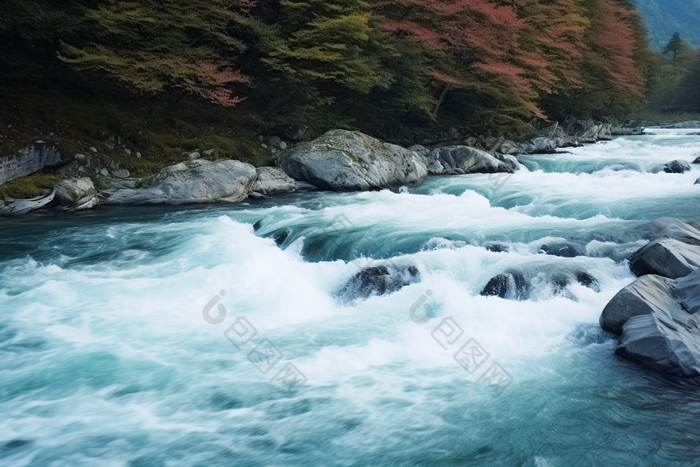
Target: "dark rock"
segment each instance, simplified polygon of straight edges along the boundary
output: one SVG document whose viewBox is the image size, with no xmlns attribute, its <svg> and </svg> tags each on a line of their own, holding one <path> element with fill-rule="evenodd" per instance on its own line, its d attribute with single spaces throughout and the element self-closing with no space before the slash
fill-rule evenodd
<svg viewBox="0 0 700 467">
<path fill-rule="evenodd" d="M 700 184 L 700 178 L 698 178 L 694 183 L 694 185 L 696 185 Z"/>
<path fill-rule="evenodd" d="M 506 245 L 495 243 L 490 243 L 492 244 L 488 244 L 484 245 L 484 249 L 485 248 L 489 251 L 498 253 L 503 252 L 508 252 L 510 248 Z"/>
<path fill-rule="evenodd" d="M 674 279 L 685 276 L 694 270 L 700 267 L 700 246 L 688 244 L 671 238 L 652 241 L 633 254 L 630 260 L 630 270 L 639 277 L 648 274 L 654 274 Z"/>
<path fill-rule="evenodd" d="M 663 315 L 670 319 L 674 316 L 681 318 L 686 314 L 676 301 L 673 294 L 674 285 L 672 279 L 654 275 L 647 275 L 640 278 L 617 293 L 604 309 L 600 318 L 600 324 L 603 329 L 614 334 L 621 334 L 623 325 L 632 317 L 640 315 L 655 314 Z"/>
<path fill-rule="evenodd" d="M 297 142 L 302 141 L 308 132 L 309 128 L 305 126 L 293 125 L 277 125 L 271 129 L 271 132 L 277 136 L 287 141 Z"/>
<path fill-rule="evenodd" d="M 253 227 L 254 231 L 258 231 L 262 226 L 262 219 L 259 220 L 253 224 Z"/>
<path fill-rule="evenodd" d="M 682 278 L 680 278 L 674 281 L 674 294 L 677 301 L 684 310 L 690 314 L 694 314 L 700 311 L 700 271 L 694 271 L 694 272 Z"/>
<path fill-rule="evenodd" d="M 700 380 L 700 335 L 690 331 L 681 325 L 659 314 L 647 314 L 630 318 L 624 325 L 616 351 L 617 355 L 637 361 L 650 368 L 682 377 Z"/>
<path fill-rule="evenodd" d="M 287 230 L 284 231 L 273 235 L 274 240 L 277 245 L 281 245 L 286 241 L 290 234 L 291 233 Z"/>
<path fill-rule="evenodd" d="M 338 293 L 338 297 L 344 302 L 349 302 L 358 299 L 365 299 L 373 295 L 386 295 L 397 291 L 406 286 L 420 281 L 420 275 L 418 269 L 413 265 L 405 267 L 395 266 L 382 266 L 370 267 L 363 270 L 354 275 Z"/>
<path fill-rule="evenodd" d="M 600 289 L 598 281 L 593 276 L 586 272 L 576 272 L 576 281 L 580 284 L 584 286 L 592 289 L 599 292 Z"/>
<path fill-rule="evenodd" d="M 526 298 L 527 288 L 527 282 L 523 274 L 516 271 L 499 274 L 490 279 L 480 294 L 483 296 L 497 296 L 501 298 L 523 300 Z"/>
<path fill-rule="evenodd" d="M 660 169 L 667 173 L 683 173 L 690 170 L 690 165 L 687 161 L 681 160 L 675 160 L 670 162 L 663 165 Z"/>
<path fill-rule="evenodd" d="M 584 255 L 580 249 L 574 245 L 569 243 L 556 243 L 554 244 L 545 244 L 541 246 L 539 251 L 546 254 L 556 256 L 570 258 Z"/>
<path fill-rule="evenodd" d="M 700 155 L 698 156 L 694 159 L 692 163 L 695 164 L 700 164 Z"/>
</svg>

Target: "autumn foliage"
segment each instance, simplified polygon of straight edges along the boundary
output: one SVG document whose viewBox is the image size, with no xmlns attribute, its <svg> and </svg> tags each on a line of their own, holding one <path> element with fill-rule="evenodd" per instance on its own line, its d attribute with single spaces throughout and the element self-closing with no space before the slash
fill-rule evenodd
<svg viewBox="0 0 700 467">
<path fill-rule="evenodd" d="M 130 91 L 147 96 L 178 93 L 236 109 L 243 100 L 269 118 L 302 122 L 323 111 L 346 115 L 349 121 L 365 120 L 360 112 L 385 120 L 439 123 L 444 120 L 505 126 L 527 125 L 539 118 L 558 118 L 566 114 L 593 116 L 628 108 L 645 93 L 645 65 L 648 55 L 645 32 L 630 0 L 147 0 L 140 1 L 110 0 L 8 0 L 0 25 L 1 46 L 0 61 L 26 60 L 44 71 L 66 65 L 77 71 L 117 82 Z"/>
</svg>

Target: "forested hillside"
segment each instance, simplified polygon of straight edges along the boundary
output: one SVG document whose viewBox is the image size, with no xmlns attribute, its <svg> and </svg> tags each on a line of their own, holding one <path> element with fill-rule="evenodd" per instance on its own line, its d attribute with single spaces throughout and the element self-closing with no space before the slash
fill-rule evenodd
<svg viewBox="0 0 700 467">
<path fill-rule="evenodd" d="M 653 47 L 660 50 L 665 46 L 672 34 L 677 32 L 697 47 L 700 47 L 700 0 L 635 0 L 644 20 L 645 25 L 649 31 L 649 38 Z"/>
<path fill-rule="evenodd" d="M 207 146 L 263 163 L 253 137 L 280 124 L 307 126 L 316 132 L 332 127 L 358 128 L 389 140 L 405 142 L 455 130 L 477 134 L 513 134 L 529 130 L 539 119 L 560 119 L 570 115 L 595 118 L 624 117 L 638 107 L 646 90 L 650 54 L 641 20 L 631 0 L 212 0 L 205 2 L 186 0 L 5 0 L 0 21 L 0 55 L 3 123 L 15 125 L 1 142 L 4 150 L 49 132 L 66 139 L 63 144 L 85 145 L 92 138 L 107 138 L 105 128 L 143 151 L 145 160 L 131 161 L 135 169 L 152 170 L 166 161 L 175 149 L 185 150 Z"/>
</svg>

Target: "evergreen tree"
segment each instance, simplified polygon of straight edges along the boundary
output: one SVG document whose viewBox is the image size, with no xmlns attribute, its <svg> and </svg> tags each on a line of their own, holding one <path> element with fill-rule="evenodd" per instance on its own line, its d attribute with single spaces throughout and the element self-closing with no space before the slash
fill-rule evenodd
<svg viewBox="0 0 700 467">
<path fill-rule="evenodd" d="M 677 32 L 672 35 L 672 36 L 668 43 L 664 48 L 663 53 L 666 54 L 671 54 L 674 66 L 676 63 L 678 54 L 681 50 L 683 46 L 683 41 L 680 37 L 679 33 Z"/>
</svg>

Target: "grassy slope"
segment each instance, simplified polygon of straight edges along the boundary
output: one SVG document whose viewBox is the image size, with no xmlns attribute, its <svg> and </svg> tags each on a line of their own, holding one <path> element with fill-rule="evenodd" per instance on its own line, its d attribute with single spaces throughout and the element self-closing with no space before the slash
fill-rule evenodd
<svg viewBox="0 0 700 467">
<path fill-rule="evenodd" d="M 20 91 L 16 89 L 0 89 L 0 157 L 11 155 L 35 141 L 58 142 L 68 154 L 82 153 L 105 166 L 113 162 L 123 169 L 127 169 L 133 177 L 144 177 L 155 173 L 164 167 L 185 160 L 187 152 L 213 150 L 212 157 L 237 159 L 258 166 L 268 165 L 272 162 L 270 153 L 262 148 L 258 139 L 259 127 L 256 116 L 245 111 L 245 105 L 233 112 L 185 99 L 175 102 L 135 99 L 128 101 L 97 96 L 69 97 L 36 89 Z M 60 177 L 57 169 L 47 169 L 38 174 L 12 181 L 0 186 L 0 198 L 26 198 L 40 195 L 43 189 L 51 187 Z M 97 153 L 91 152 L 91 147 L 97 148 Z"/>
</svg>

